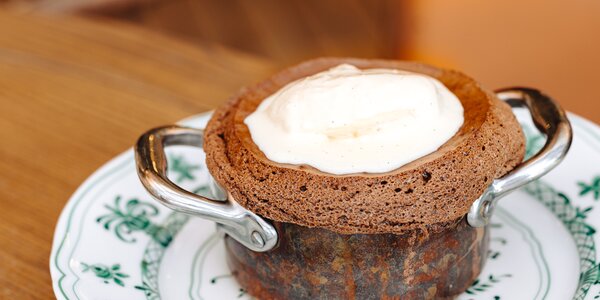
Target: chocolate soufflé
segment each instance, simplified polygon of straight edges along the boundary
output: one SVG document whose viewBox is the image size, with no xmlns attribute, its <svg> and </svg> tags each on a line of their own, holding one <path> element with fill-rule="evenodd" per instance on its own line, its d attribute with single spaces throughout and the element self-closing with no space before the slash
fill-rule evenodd
<svg viewBox="0 0 600 300">
<path fill-rule="evenodd" d="M 522 161 L 525 150 L 523 133 L 509 106 L 468 76 L 456 71 L 442 69 L 414 62 L 344 58 L 323 58 L 309 61 L 287 69 L 256 85 L 244 89 L 216 111 L 205 129 L 204 146 L 208 168 L 218 183 L 226 189 L 240 205 L 271 220 L 309 227 L 317 227 L 343 234 L 375 234 L 384 233 L 403 234 L 416 230 L 422 233 L 438 232 L 450 224 L 457 224 L 468 211 L 471 205 L 495 179 L 511 170 Z M 440 81 L 459 98 L 464 109 L 464 122 L 459 131 L 436 151 L 397 169 L 386 173 L 360 173 L 345 175 L 334 175 L 322 172 L 312 167 L 277 163 L 269 160 L 253 142 L 248 128 L 243 121 L 264 99 L 292 81 L 332 68 L 343 63 L 351 64 L 361 69 L 378 68 L 398 69 L 428 75 Z"/>
</svg>

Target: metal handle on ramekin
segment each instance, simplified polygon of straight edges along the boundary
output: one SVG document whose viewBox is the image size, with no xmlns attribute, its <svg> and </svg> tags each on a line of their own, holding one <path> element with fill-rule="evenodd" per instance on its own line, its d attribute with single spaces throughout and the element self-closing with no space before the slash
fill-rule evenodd
<svg viewBox="0 0 600 300">
<path fill-rule="evenodd" d="M 143 185 L 154 198 L 166 206 L 177 211 L 197 216 L 217 222 L 218 228 L 251 250 L 262 252 L 272 249 L 277 244 L 277 233 L 274 227 L 262 218 L 239 205 L 233 198 L 231 194 L 227 192 L 227 200 L 215 200 L 186 191 L 175 184 L 167 178 L 167 162 L 164 147 L 174 145 L 181 145 L 203 147 L 203 130 L 176 126 L 167 126 L 150 130 L 140 137 L 135 146 L 135 153 L 138 175 Z"/>
<path fill-rule="evenodd" d="M 535 155 L 522 163 L 510 172 L 502 177 L 494 180 L 484 193 L 473 203 L 467 216 L 468 223 L 474 227 L 482 227 L 488 224 L 496 204 L 499 199 L 514 190 L 542 176 L 554 168 L 562 161 L 569 149 L 572 139 L 572 129 L 563 109 L 549 97 L 534 89 L 526 88 L 508 88 L 496 91 L 496 96 L 513 107 L 527 107 L 537 128 L 547 136 L 546 142 L 543 148 Z"/>
</svg>

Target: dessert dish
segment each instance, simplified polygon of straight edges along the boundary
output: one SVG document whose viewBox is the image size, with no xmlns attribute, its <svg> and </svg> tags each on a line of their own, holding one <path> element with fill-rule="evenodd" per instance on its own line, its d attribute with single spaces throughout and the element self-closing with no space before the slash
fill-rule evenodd
<svg viewBox="0 0 600 300">
<path fill-rule="evenodd" d="M 208 167 L 218 183 L 230 192 L 239 204 L 252 211 L 273 220 L 311 227 L 321 227 L 340 233 L 404 233 L 410 230 L 443 227 L 445 223 L 454 222 L 466 214 L 474 200 L 478 198 L 494 179 L 502 176 L 522 161 L 524 153 L 524 138 L 520 127 L 509 106 L 484 89 L 474 80 L 459 72 L 440 69 L 418 63 L 378 60 L 338 59 L 329 58 L 310 61 L 288 69 L 253 87 L 244 90 L 215 112 L 205 131 L 205 145 Z M 244 121 L 264 100 L 290 82 L 336 67 L 341 64 L 350 64 L 362 69 L 384 68 L 401 70 L 428 75 L 439 80 L 460 99 L 464 112 L 464 122 L 456 134 L 434 152 L 391 171 L 380 173 L 362 173 L 342 175 L 329 174 L 310 166 L 275 163 L 268 159 L 255 144 Z"/>
<path fill-rule="evenodd" d="M 475 81 L 462 73 L 411 62 L 346 58 L 323 58 L 309 61 L 287 69 L 256 85 L 243 89 L 214 113 L 205 130 L 171 126 L 153 129 L 141 136 L 135 148 L 138 174 L 143 185 L 156 200 L 173 209 L 214 221 L 225 240 L 227 262 L 233 274 L 245 291 L 261 299 L 378 299 L 447 299 L 465 291 L 481 271 L 487 257 L 489 238 L 487 224 L 498 199 L 517 188 L 543 175 L 557 165 L 568 151 L 572 134 L 565 112 L 548 97 L 533 89 L 521 88 L 506 89 L 495 94 L 484 89 Z M 204 146 L 208 170 L 214 179 L 211 198 L 187 192 L 168 179 L 164 147 L 171 145 Z M 528 106 L 535 125 L 547 135 L 545 145 L 538 153 L 522 162 L 525 149 L 523 133 L 510 108 Z"/>
</svg>

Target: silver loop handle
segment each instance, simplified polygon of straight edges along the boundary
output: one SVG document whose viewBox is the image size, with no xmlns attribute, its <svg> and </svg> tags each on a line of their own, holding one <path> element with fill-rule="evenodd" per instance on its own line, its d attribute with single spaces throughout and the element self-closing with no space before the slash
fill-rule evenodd
<svg viewBox="0 0 600 300">
<path fill-rule="evenodd" d="M 252 212 L 245 209 L 234 200 L 231 194 L 227 192 L 227 200 L 215 200 L 189 192 L 181 188 L 167 178 L 167 162 L 164 150 L 165 146 L 180 145 L 203 147 L 203 130 L 176 126 L 167 126 L 153 129 L 147 132 L 139 138 L 135 146 L 135 156 L 138 174 L 143 185 L 154 198 L 166 206 L 177 211 L 197 216 L 216 222 L 219 229 L 253 251 L 262 252 L 272 249 L 277 244 L 277 232 L 271 224 Z M 222 189 L 215 185 L 218 188 L 223 195 Z"/>
<path fill-rule="evenodd" d="M 543 148 L 536 154 L 499 179 L 495 179 L 483 194 L 473 203 L 467 216 L 468 223 L 474 227 L 482 227 L 488 224 L 496 204 L 499 199 L 514 190 L 544 175 L 558 165 L 564 158 L 570 147 L 572 139 L 572 129 L 563 109 L 551 99 L 537 90 L 528 88 L 509 88 L 496 91 L 497 97 L 513 107 L 527 107 L 537 128 L 547 136 L 546 142 Z"/>
</svg>

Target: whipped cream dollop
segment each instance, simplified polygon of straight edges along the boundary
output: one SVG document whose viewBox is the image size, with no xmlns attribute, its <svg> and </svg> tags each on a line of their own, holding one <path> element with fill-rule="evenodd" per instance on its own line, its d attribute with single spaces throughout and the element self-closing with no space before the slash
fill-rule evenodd
<svg viewBox="0 0 600 300">
<path fill-rule="evenodd" d="M 355 173 L 379 173 L 391 171 L 430 153 L 435 151 L 458 131 L 463 123 L 463 108 L 459 99 L 438 80 L 426 75 L 393 69 L 360 69 L 350 64 L 342 64 L 328 70 L 290 83 L 264 100 L 244 121 L 249 129 L 253 141 L 269 160 L 280 163 L 311 166 L 323 172 L 340 175 Z"/>
</svg>

